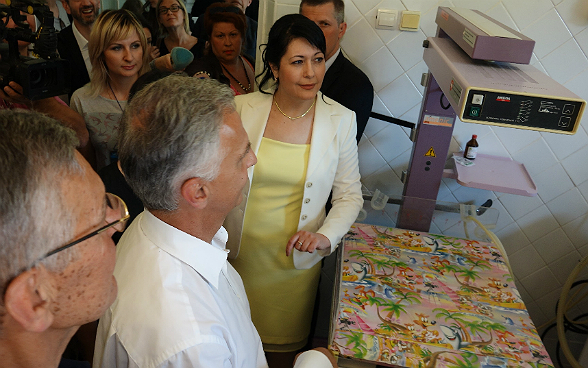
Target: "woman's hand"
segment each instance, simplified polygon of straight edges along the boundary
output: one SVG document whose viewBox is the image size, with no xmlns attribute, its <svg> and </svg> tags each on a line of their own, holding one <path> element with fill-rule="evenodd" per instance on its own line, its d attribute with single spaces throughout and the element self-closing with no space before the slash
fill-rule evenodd
<svg viewBox="0 0 588 368">
<path fill-rule="evenodd" d="M 299 231 L 291 237 L 287 244 L 286 250 L 286 254 L 288 257 L 292 253 L 292 249 L 295 248 L 302 252 L 307 252 L 312 253 L 316 250 L 320 250 L 330 248 L 331 244 L 328 238 L 322 234 L 305 231 Z"/>
<path fill-rule="evenodd" d="M 148 47 L 150 54 L 151 60 L 158 58 L 160 55 L 160 51 L 158 47 L 153 45 L 149 46 Z"/>
</svg>

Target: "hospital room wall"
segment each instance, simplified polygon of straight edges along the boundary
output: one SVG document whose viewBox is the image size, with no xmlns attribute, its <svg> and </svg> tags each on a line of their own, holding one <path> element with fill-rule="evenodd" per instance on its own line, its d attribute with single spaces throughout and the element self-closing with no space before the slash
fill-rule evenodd
<svg viewBox="0 0 588 368">
<path fill-rule="evenodd" d="M 526 197 L 463 187 L 450 179 L 443 179 L 438 199 L 450 202 L 473 202 L 478 205 L 491 198 L 500 213 L 496 231 L 508 252 L 518 286 L 535 324 L 539 326 L 554 316 L 555 304 L 567 276 L 581 258 L 588 255 L 588 116 L 586 113 L 577 134 L 571 136 L 456 122 L 450 152 L 460 151 L 472 134 L 477 134 L 481 153 L 510 157 L 524 164 L 538 187 L 538 196 Z M 434 20 L 438 6 L 465 7 L 481 11 L 537 41 L 532 64 L 588 101 L 588 1 L 582 0 L 345 0 L 348 29 L 342 43 L 342 49 L 349 58 L 370 77 L 376 91 L 373 111 L 417 123 L 424 88 L 420 84 L 421 74 L 428 70 L 422 59 L 422 41 L 436 32 Z M 370 191 L 377 189 L 391 195 L 402 194 L 401 172 L 407 168 L 412 146 L 406 129 L 371 118 L 359 146 L 360 169 L 363 183 Z M 374 29 L 375 15 L 378 8 L 421 11 L 420 29 L 416 32 L 384 31 Z M 299 0 L 267 0 L 259 10 L 265 9 L 266 25 L 260 24 L 260 39 L 270 20 L 298 11 Z M 433 223 L 432 232 L 454 235 L 464 235 L 461 223 L 443 220 Z M 588 312 L 588 302 L 575 307 L 575 313 Z"/>
</svg>

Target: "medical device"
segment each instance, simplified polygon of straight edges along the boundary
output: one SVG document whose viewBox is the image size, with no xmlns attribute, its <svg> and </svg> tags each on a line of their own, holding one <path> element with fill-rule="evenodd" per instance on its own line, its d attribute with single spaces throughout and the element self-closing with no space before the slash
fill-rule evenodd
<svg viewBox="0 0 588 368">
<path fill-rule="evenodd" d="M 437 197 L 457 115 L 461 121 L 475 123 L 567 134 L 574 134 L 578 128 L 586 102 L 533 66 L 522 64 L 530 62 L 534 41 L 478 11 L 454 8 L 439 7 L 436 20 L 438 27 L 437 37 L 430 37 L 422 44 L 425 48 L 423 58 L 429 69 L 428 77 L 424 81 L 426 88 L 403 193 L 404 201 L 400 208 L 397 227 L 428 232 L 434 209 L 433 203 Z"/>
</svg>

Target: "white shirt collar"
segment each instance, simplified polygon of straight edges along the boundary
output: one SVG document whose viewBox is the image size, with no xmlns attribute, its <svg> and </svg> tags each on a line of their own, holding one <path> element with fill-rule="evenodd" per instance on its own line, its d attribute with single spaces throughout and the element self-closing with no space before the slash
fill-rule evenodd
<svg viewBox="0 0 588 368">
<path fill-rule="evenodd" d="M 87 47 L 88 42 L 85 38 L 80 32 L 77 28 L 75 21 L 73 22 L 72 23 L 72 28 L 75 39 L 76 38 L 78 45 L 80 49 L 81 50 Z"/>
<path fill-rule="evenodd" d="M 184 232 L 164 222 L 152 214 L 147 210 L 145 210 L 141 220 L 141 228 L 143 232 L 157 247 L 188 265 L 197 272 L 212 285 L 216 288 L 218 288 L 221 271 L 226 270 L 228 252 L 226 249 L 226 242 L 228 239 L 228 233 L 222 226 L 214 236 L 211 244 Z"/>
<path fill-rule="evenodd" d="M 339 47 L 332 57 L 327 60 L 326 59 L 325 66 L 325 73 L 335 61 L 339 55 L 341 51 L 341 48 Z"/>
</svg>

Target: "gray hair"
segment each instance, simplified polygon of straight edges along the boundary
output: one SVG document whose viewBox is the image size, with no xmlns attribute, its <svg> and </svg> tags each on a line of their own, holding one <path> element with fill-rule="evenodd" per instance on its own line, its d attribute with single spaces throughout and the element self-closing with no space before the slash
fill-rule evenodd
<svg viewBox="0 0 588 368">
<path fill-rule="evenodd" d="M 345 5 L 343 0 L 302 0 L 299 7 L 299 13 L 301 13 L 303 5 L 314 7 L 312 6 L 318 6 L 330 3 L 332 3 L 334 7 L 334 16 L 337 22 L 337 26 L 344 22 L 345 15 L 344 14 Z"/>
<path fill-rule="evenodd" d="M 235 109 L 233 91 L 227 86 L 211 79 L 202 80 L 174 74 L 148 85 L 135 95 L 125 110 L 122 120 L 122 129 L 119 139 L 119 157 L 122 168 L 128 183 L 147 209 L 173 211 L 178 207 L 181 186 L 184 181 L 192 177 L 199 177 L 209 181 L 216 177 L 225 154 L 220 145 L 220 129 L 226 111 Z"/>
<path fill-rule="evenodd" d="M 0 110 L 0 196 L 0 288 L 4 286 L 21 272 L 36 265 L 39 259 L 47 253 L 72 240 L 76 220 L 63 202 L 63 184 L 69 176 L 83 174 L 83 169 L 79 164 L 75 156 L 75 148 L 78 142 L 74 131 L 63 126 L 55 120 L 39 113 L 22 110 Z M 53 271 L 61 271 L 78 253 L 73 249 L 45 259 L 42 263 Z"/>
</svg>

